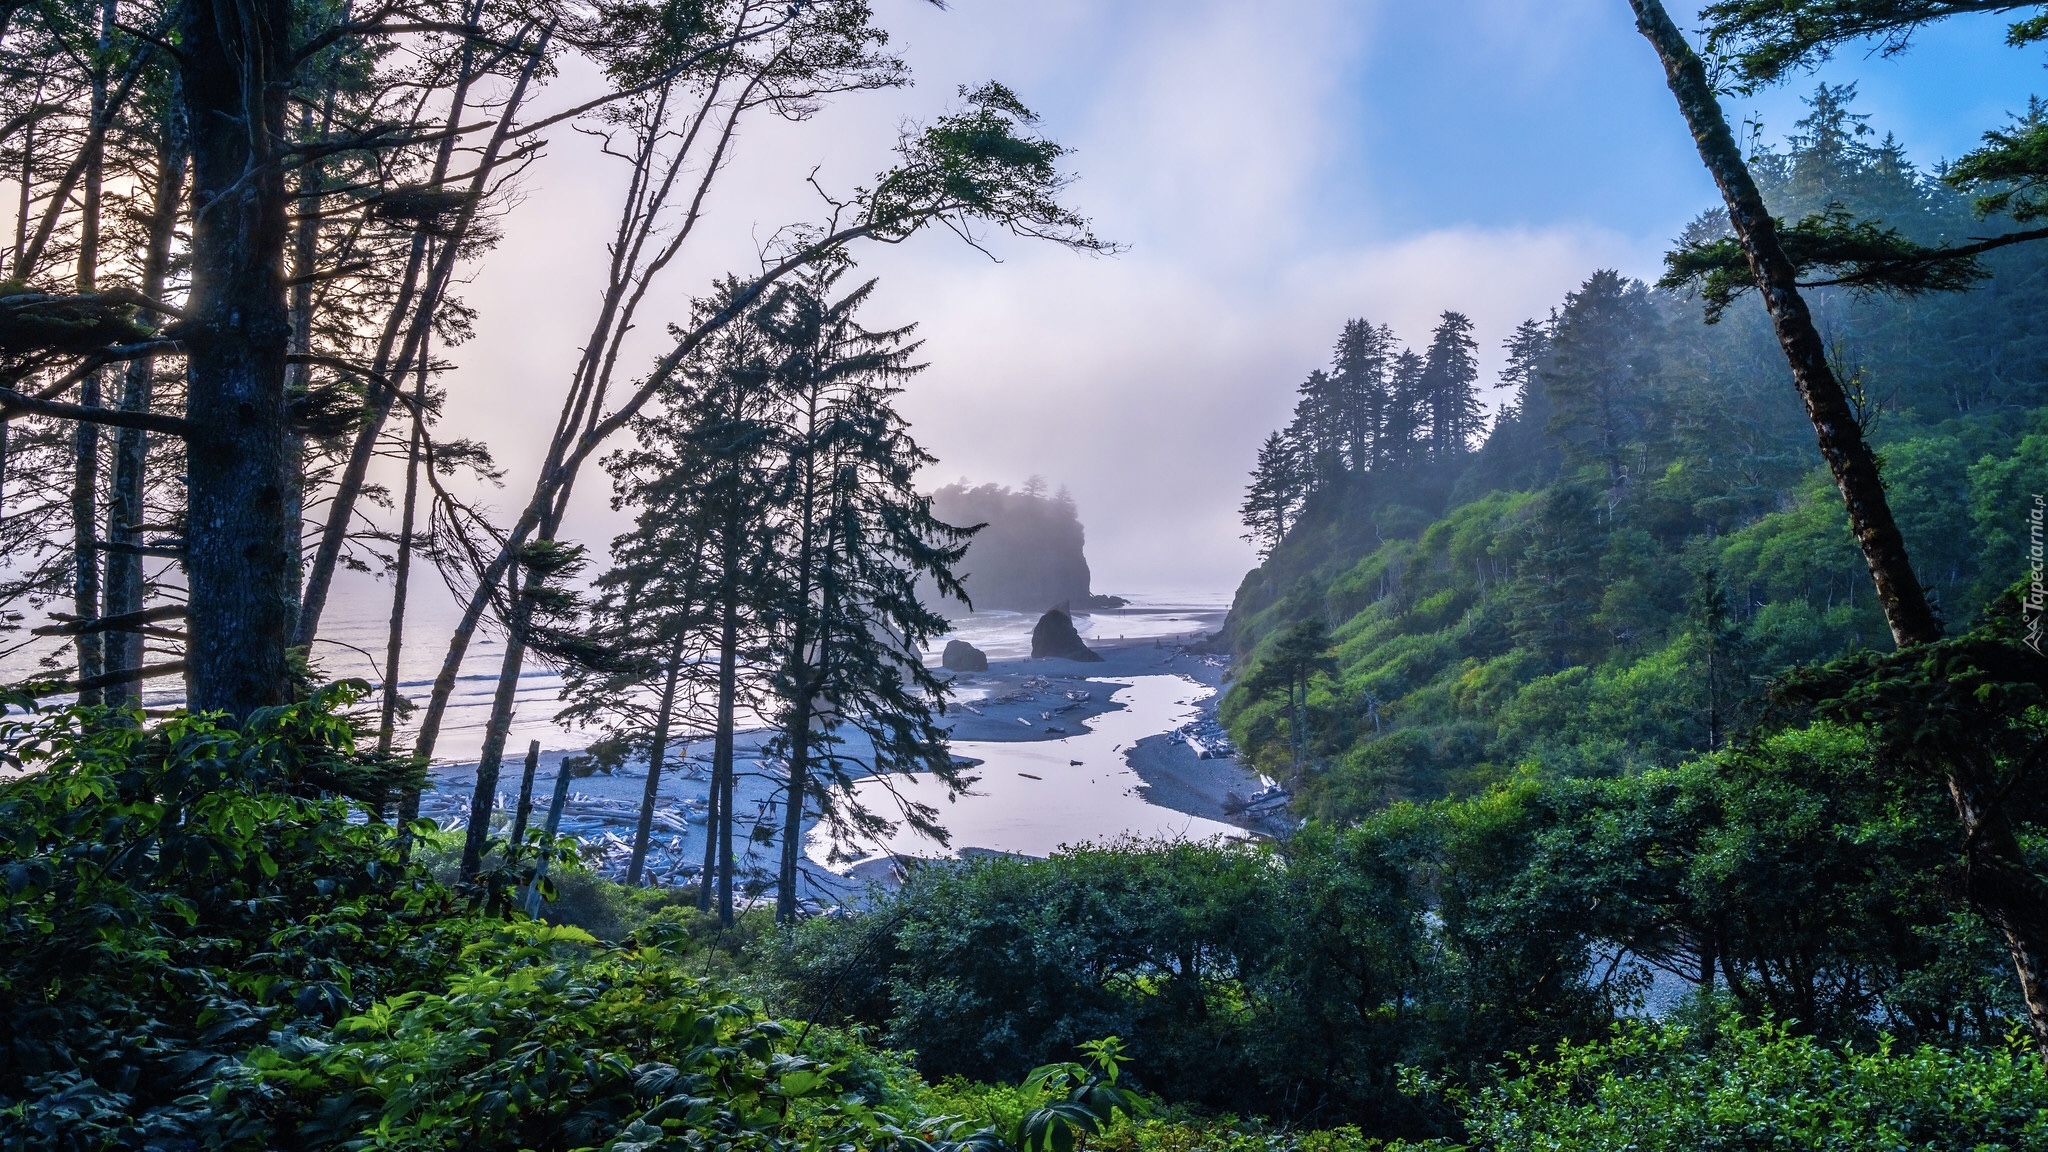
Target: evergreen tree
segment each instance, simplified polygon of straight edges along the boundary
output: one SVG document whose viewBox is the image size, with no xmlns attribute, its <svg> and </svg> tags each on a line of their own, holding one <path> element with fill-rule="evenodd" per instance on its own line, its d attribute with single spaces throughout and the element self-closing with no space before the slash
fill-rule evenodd
<svg viewBox="0 0 2048 1152">
<path fill-rule="evenodd" d="M 1548 363 L 1541 373 L 1544 388 L 1554 406 L 1549 428 L 1565 446 L 1568 462 L 1599 464 L 1606 473 L 1611 500 L 1625 482 L 1629 457 L 1649 422 L 1650 386 L 1658 367 L 1656 344 L 1657 316 L 1646 287 L 1611 270 L 1597 270 L 1577 292 L 1568 295 L 1553 332 Z"/>
<path fill-rule="evenodd" d="M 924 576 L 946 597 L 967 599 L 954 570 L 970 533 L 941 523 L 914 485 L 916 471 L 934 459 L 915 444 L 893 402 L 901 381 L 918 371 L 908 328 L 876 332 L 861 328 L 854 315 L 874 290 L 872 280 L 835 301 L 829 297 L 844 268 L 813 270 L 775 295 L 756 319 L 770 339 L 777 362 L 780 554 L 769 580 L 774 622 L 774 687 L 780 702 L 777 745 L 788 766 L 778 888 L 777 918 L 786 923 L 795 916 L 803 818 L 813 800 L 838 835 L 877 836 L 888 822 L 859 803 L 852 785 L 863 776 L 926 771 L 964 789 L 933 712 L 943 707 L 945 687 L 923 664 L 918 652 L 948 625 L 923 605 L 916 584 Z M 920 831 L 944 842 L 945 834 L 929 806 L 904 804 L 901 815 Z M 1072 504 L 1064 490 L 1055 501 Z"/>
<path fill-rule="evenodd" d="M 1254 699 L 1270 695 L 1277 690 L 1285 692 L 1293 776 L 1298 781 L 1303 771 L 1307 747 L 1306 711 L 1308 692 L 1315 674 L 1333 671 L 1336 663 L 1330 654 L 1331 640 L 1326 623 L 1320 617 L 1312 616 L 1298 622 L 1279 638 L 1246 682 L 1245 691 Z"/>
<path fill-rule="evenodd" d="M 1395 359 L 1389 378 L 1388 401 L 1380 439 L 1384 447 L 1378 454 L 1381 468 L 1397 468 L 1404 466 L 1425 448 L 1430 426 L 1426 404 L 1426 360 L 1410 349 L 1404 349 Z"/>
<path fill-rule="evenodd" d="M 1247 531 L 1243 538 L 1258 548 L 1262 556 L 1268 554 L 1283 540 L 1295 514 L 1305 496 L 1308 478 L 1293 445 L 1279 432 L 1272 432 L 1259 450 L 1257 464 L 1239 513 Z"/>
<path fill-rule="evenodd" d="M 713 570 L 702 563 L 713 527 L 704 497 L 710 478 L 703 469 L 709 458 L 695 453 L 663 453 L 661 443 L 644 441 L 638 450 L 617 453 L 606 462 L 615 480 L 614 506 L 638 509 L 633 529 L 613 539 L 611 568 L 597 580 L 582 651 L 567 664 L 563 694 L 567 705 L 557 719 L 570 724 L 601 725 L 605 735 L 595 751 L 612 761 L 643 754 L 649 767 L 627 875 L 628 884 L 640 884 L 652 834 L 655 808 L 671 740 L 687 726 L 712 727 L 716 720 L 700 706 L 717 655 L 708 641 L 716 618 L 712 612 Z"/>
<path fill-rule="evenodd" d="M 1538 408 L 1548 409 L 1547 400 L 1542 391 L 1541 372 L 1551 352 L 1555 322 L 1555 314 L 1548 323 L 1529 318 L 1520 324 L 1504 343 L 1507 359 L 1498 381 L 1498 387 L 1512 390 L 1499 409 L 1495 422 L 1496 428 L 1515 421 L 1536 417 L 1539 428 L 1548 418 L 1547 410 L 1538 414 Z"/>
<path fill-rule="evenodd" d="M 773 450 L 777 438 L 775 369 L 769 344 L 758 323 L 736 323 L 723 328 L 705 350 L 657 396 L 653 410 L 634 419 L 636 445 L 610 461 L 622 490 L 650 501 L 647 511 L 669 536 L 660 552 L 694 547 L 695 588 L 670 586 L 671 625 L 695 624 L 706 669 L 713 751 L 706 847 L 698 899 L 699 908 L 716 908 L 722 922 L 731 923 L 736 860 L 734 843 L 735 725 L 740 710 L 755 706 L 765 693 L 766 623 L 774 607 L 767 577 L 775 564 L 777 473 Z M 706 313 L 730 305 L 723 295 L 699 304 Z M 674 651 L 678 660 L 688 657 L 688 641 Z"/>
<path fill-rule="evenodd" d="M 1441 317 L 1424 360 L 1420 386 L 1420 402 L 1426 414 L 1422 430 L 1431 459 L 1444 459 L 1467 451 L 1480 430 L 1483 412 L 1476 390 L 1478 367 L 1472 321 L 1462 313 L 1447 310 Z"/>
<path fill-rule="evenodd" d="M 1312 487 L 1319 490 L 1333 487 L 1346 471 L 1347 422 L 1339 380 L 1323 369 L 1315 369 L 1299 389 L 1299 400 L 1287 434 L 1305 468 Z"/>
<path fill-rule="evenodd" d="M 1392 330 L 1384 325 L 1376 327 L 1361 318 L 1346 322 L 1333 357 L 1333 381 L 1338 399 L 1348 464 L 1354 472 L 1368 472 L 1380 466 L 1381 439 L 1389 406 L 1389 374 L 1396 341 Z"/>
</svg>

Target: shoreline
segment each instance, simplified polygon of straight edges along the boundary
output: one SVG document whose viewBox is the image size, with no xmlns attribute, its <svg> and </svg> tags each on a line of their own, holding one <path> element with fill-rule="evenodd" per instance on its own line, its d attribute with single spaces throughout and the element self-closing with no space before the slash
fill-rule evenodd
<svg viewBox="0 0 2048 1152">
<path fill-rule="evenodd" d="M 1187 651 L 1214 629 L 1189 629 L 1187 641 L 1152 637 L 1090 642 L 1102 662 L 1016 657 L 991 660 L 987 673 L 940 673 L 954 691 L 940 722 L 953 742 L 1051 742 L 1094 730 L 1093 720 L 1125 706 L 1110 699 L 1119 687 L 1097 678 L 1172 675 L 1210 688 L 1192 721 L 1175 730 L 1147 735 L 1121 751 L 1125 765 L 1140 779 L 1135 794 L 1152 806 L 1229 824 L 1259 837 L 1285 836 L 1288 827 L 1242 811 L 1242 802 L 1265 783 L 1227 754 L 1204 760 L 1184 737 L 1190 729 L 1211 732 L 1229 662 L 1223 657 Z M 694 739 L 673 749 L 664 766 L 646 879 L 661 887 L 695 884 L 704 853 L 704 799 L 708 792 L 710 739 Z M 736 733 L 735 846 L 741 850 L 738 878 L 752 896 L 765 884 L 771 891 L 780 838 L 782 774 L 762 753 L 771 731 Z M 645 785 L 645 762 L 572 780 L 561 831 L 584 841 L 586 858 L 600 873 L 622 873 Z M 804 902 L 817 908 L 853 902 L 870 882 L 893 888 L 916 857 L 880 856 L 843 871 L 820 864 L 804 855 Z M 474 786 L 476 761 L 437 765 L 422 813 L 451 828 L 460 824 Z M 541 750 L 529 826 L 541 824 L 561 764 L 579 750 Z M 497 821 L 507 821 L 520 789 L 525 751 L 510 749 L 499 778 Z M 807 811 L 803 831 L 808 841 L 820 820 Z M 960 859 L 976 854 L 963 845 Z"/>
</svg>

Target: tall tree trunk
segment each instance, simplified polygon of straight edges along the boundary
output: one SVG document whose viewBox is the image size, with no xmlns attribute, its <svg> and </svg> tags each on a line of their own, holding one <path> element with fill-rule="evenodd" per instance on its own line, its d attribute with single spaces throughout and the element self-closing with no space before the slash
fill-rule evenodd
<svg viewBox="0 0 2048 1152">
<path fill-rule="evenodd" d="M 28 223 L 33 204 L 35 181 L 35 152 L 36 120 L 31 120 L 24 128 L 21 168 L 17 177 L 18 185 L 17 220 L 10 262 L 16 276 L 20 276 L 26 254 L 28 239 Z M 39 85 L 35 101 L 40 102 L 42 91 Z"/>
<path fill-rule="evenodd" d="M 371 365 L 371 371 L 394 382 L 407 374 L 415 361 L 424 361 L 433 321 L 453 275 L 464 238 L 475 219 L 524 100 L 533 75 L 544 58 L 552 31 L 551 24 L 543 33 L 518 77 L 471 177 L 463 204 L 440 246 L 438 260 L 424 230 L 415 236 L 405 273 Z M 373 388 L 366 414 L 330 500 L 327 518 L 306 577 L 295 642 L 309 645 L 315 637 L 379 437 L 397 396 L 390 388 Z M 458 123 L 474 78 L 473 44 L 465 46 L 446 121 L 451 128 Z M 446 179 L 456 141 L 452 135 L 442 141 L 428 184 L 439 191 Z M 470 20 L 479 19 L 481 3 L 471 3 Z M 418 286 L 423 269 L 427 278 L 424 287 Z"/>
<path fill-rule="evenodd" d="M 734 736 L 737 684 L 738 608 L 739 591 L 734 570 L 739 560 L 735 538 L 740 526 L 729 519 L 724 554 L 718 692 L 713 761 L 713 789 L 718 798 L 715 822 L 707 822 L 707 829 L 715 843 L 717 910 L 721 924 L 733 924 L 732 889 L 733 850 L 732 845 L 734 780 Z"/>
<path fill-rule="evenodd" d="M 388 628 L 377 747 L 380 754 L 388 754 L 393 746 L 397 707 L 400 696 L 400 668 L 413 548 L 418 488 L 424 432 L 424 413 L 428 376 L 428 359 L 423 353 L 417 365 L 413 410 L 413 424 L 409 443 L 399 536 L 396 545 L 392 603 Z M 409 788 L 401 803 L 401 819 L 417 818 L 418 790 Z"/>
<path fill-rule="evenodd" d="M 722 809 L 720 791 L 722 780 L 715 754 L 707 794 L 706 829 L 706 844 L 698 888 L 697 906 L 700 911 L 709 912 L 713 906 L 718 868 L 718 831 Z"/>
<path fill-rule="evenodd" d="M 526 637 L 534 605 L 522 585 L 512 592 L 513 609 L 509 620 L 503 669 L 499 678 L 480 755 L 459 876 L 462 882 L 472 881 L 479 870 L 488 836 L 490 819 L 516 695 L 519 668 L 523 658 Z M 507 581 L 518 581 L 516 572 L 507 574 Z"/>
<path fill-rule="evenodd" d="M 1743 249 L 1825 457 L 1832 470 L 1896 643 L 1901 649 L 1938 640 L 1943 632 L 1914 572 L 1887 502 L 1876 461 L 1826 356 L 1826 349 L 1798 288 L 1796 267 L 1784 252 L 1774 223 L 1746 166 L 1701 62 L 1658 0 L 1631 0 L 1640 32 L 1655 46 L 1702 159 L 1724 196 L 1732 226 Z M 2006 939 L 2038 1051 L 2048 1060 L 2048 909 L 2039 896 L 2034 876 L 2006 814 L 1995 780 L 1977 764 L 1959 762 L 1947 765 L 1947 788 L 1967 838 L 1969 898 Z"/>
<path fill-rule="evenodd" d="M 131 549 L 141 544 L 146 511 L 148 434 L 140 428 L 121 428 L 116 432 L 109 497 L 107 539 L 117 546 L 109 551 L 105 564 L 105 614 L 115 617 L 143 610 L 147 585 L 142 557 Z M 181 112 L 174 100 L 165 112 L 159 151 L 157 183 L 149 221 L 139 290 L 149 299 L 162 299 L 185 180 L 186 161 Z M 145 412 L 152 405 L 156 366 L 153 358 L 143 356 L 127 364 L 119 407 L 124 412 Z M 145 642 L 140 632 L 110 632 L 103 660 L 113 670 L 141 669 L 144 660 Z M 143 700 L 140 678 L 109 686 L 105 702 L 118 708 L 138 708 Z M 147 318 L 154 327 L 159 318 Z"/>
<path fill-rule="evenodd" d="M 794 923 L 797 907 L 796 891 L 800 873 L 802 823 L 807 793 L 812 709 L 808 691 L 803 691 L 793 708 L 789 750 L 789 767 L 778 878 L 777 921 L 783 924 Z"/>
<path fill-rule="evenodd" d="M 634 838 L 627 880 L 629 886 L 640 886 L 652 831 L 653 818 L 670 730 L 680 672 L 684 633 L 680 630 L 668 654 L 666 675 L 650 746 L 648 773 Z"/>
<path fill-rule="evenodd" d="M 82 622 L 99 618 L 101 593 L 97 523 L 100 437 L 97 424 L 81 420 L 74 427 L 74 464 L 70 503 L 73 521 L 73 611 Z M 97 705 L 104 701 L 103 689 L 91 686 L 103 672 L 103 631 L 80 632 L 75 641 L 80 705 Z M 81 383 L 80 404 L 88 409 L 101 407 L 100 373 L 92 372 Z"/>
<path fill-rule="evenodd" d="M 80 295 L 96 292 L 103 196 L 108 84 L 107 59 L 115 17 L 113 0 L 103 0 L 91 81 L 90 122 L 83 168 L 78 257 L 75 284 Z M 71 499 L 74 533 L 73 593 L 75 614 L 82 621 L 91 621 L 102 615 L 98 523 L 100 460 L 100 436 L 97 424 L 79 420 L 74 429 L 74 466 Z M 93 686 L 103 671 L 104 632 L 80 631 L 76 643 L 80 704 L 101 704 L 104 691 Z M 95 370 L 81 382 L 81 404 L 89 409 L 101 407 L 101 373 Z"/>
<path fill-rule="evenodd" d="M 292 637 L 297 590 L 296 524 L 288 517 L 290 473 L 284 382 L 290 328 L 283 271 L 289 199 L 277 150 L 284 133 L 292 16 L 289 0 L 187 0 L 177 10 L 187 128 L 191 143 L 194 215 L 186 331 L 189 435 L 187 456 L 188 702 L 197 711 L 221 710 L 239 721 L 258 708 L 285 703 L 292 689 L 287 647 Z"/>
</svg>

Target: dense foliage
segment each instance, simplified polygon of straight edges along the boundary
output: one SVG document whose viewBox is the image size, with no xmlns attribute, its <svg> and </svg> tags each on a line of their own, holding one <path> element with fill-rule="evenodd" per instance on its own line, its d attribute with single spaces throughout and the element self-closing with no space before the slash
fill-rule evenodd
<svg viewBox="0 0 2048 1152">
<path fill-rule="evenodd" d="M 1336 668 L 1311 687 L 1297 725 L 1281 692 L 1239 687 L 1224 705 L 1234 735 L 1269 772 L 1286 768 L 1306 744 L 1308 769 L 1297 787 L 1306 813 L 1349 821 L 1391 800 L 1473 792 L 1531 762 L 1554 774 L 1601 775 L 1670 765 L 1691 754 L 1720 748 L 1753 717 L 1763 683 L 1787 668 L 1891 643 L 1866 571 L 1756 300 L 1739 301 L 1716 326 L 1701 325 L 1697 300 L 1597 272 L 1546 321 L 1525 324 L 1509 343 L 1509 399 L 1486 439 L 1472 451 L 1340 474 L 1310 493 L 1282 542 L 1240 588 L 1228 640 L 1257 665 L 1301 619 L 1327 621 Z M 1812 301 L 1882 454 L 1890 500 L 1916 566 L 1953 628 L 2026 573 L 2022 538 L 2028 495 L 2048 472 L 2048 427 L 2037 325 L 2048 263 L 2025 247 L 1986 258 L 1996 275 L 1971 294 L 1894 300 L 1816 289 Z M 1909 164 L 1892 141 L 1872 138 L 1844 89 L 1822 88 L 1786 149 L 1760 152 L 1752 166 L 1773 207 L 1792 215 L 1842 202 L 1926 239 L 1971 226 L 1970 204 Z M 1687 234 L 1698 239 L 1725 235 L 1724 219 L 1709 212 Z"/>
<path fill-rule="evenodd" d="M 1473 1094 L 1461 1111 L 1474 1146 L 1499 1152 L 1686 1152 L 1722 1148 L 1808 1150 L 1915 1149 L 1978 1152 L 2016 1152 L 2048 1141 L 2048 1074 L 2021 1042 L 1959 1053 L 1928 1046 L 1862 1052 L 1829 1046 L 1767 1024 L 1717 1028 L 1703 1038 L 1680 1026 L 1628 1026 L 1596 1044 L 1562 1044 L 1550 1058 L 1520 1060 L 1521 1075 Z"/>
<path fill-rule="evenodd" d="M 254 714 L 241 732 L 183 715 L 147 731 L 92 709 L 7 721 L 10 767 L 27 773 L 0 784 L 0 1138 L 7 1148 L 321 1148 L 606 1149 L 844 1147 L 1071 1152 L 1075 1139 L 1145 1105 L 1117 1081 L 1123 1054 L 1113 1040 L 1085 1046 L 1086 1063 L 1056 1060 L 1033 1072 L 1007 1129 L 944 1114 L 901 1064 L 840 1034 L 787 1027 L 694 961 L 690 924 L 656 915 L 635 939 L 608 945 L 579 928 L 493 914 L 435 880 L 423 848 L 433 826 L 393 827 L 335 789 L 389 784 L 354 755 L 350 727 L 322 700 Z"/>
<path fill-rule="evenodd" d="M 1997 936 L 1971 911 L 1958 879 L 1963 857 L 1942 792 L 1886 756 L 1882 732 L 1818 720 L 1667 768 L 1602 779 L 1521 775 L 1474 798 L 1385 807 L 1340 830 L 1315 823 L 1282 846 L 1125 844 L 1074 850 L 1042 862 L 1000 858 L 917 872 L 901 892 L 862 917 L 805 924 L 780 959 L 791 1010 L 875 1026 L 930 1073 L 1009 1077 L 1098 1032 L 1127 1037 L 1141 1085 L 1170 1099 L 1389 1134 L 1443 1131 L 1448 1115 L 1403 1091 L 1402 1068 L 1419 1067 L 1482 1083 L 1505 1052 L 1600 1036 L 1620 1014 L 1675 1011 L 1704 991 L 1748 1019 L 1773 1019 L 1826 1043 L 2000 1044 L 2018 1009 Z M 2042 789 L 2033 783 L 2011 796 L 2038 850 Z"/>
</svg>

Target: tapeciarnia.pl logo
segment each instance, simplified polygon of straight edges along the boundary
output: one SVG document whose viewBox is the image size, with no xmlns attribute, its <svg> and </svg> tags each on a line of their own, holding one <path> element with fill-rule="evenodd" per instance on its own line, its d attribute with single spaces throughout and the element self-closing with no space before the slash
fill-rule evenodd
<svg viewBox="0 0 2048 1152">
<path fill-rule="evenodd" d="M 2048 614 L 2048 583 L 2044 583 L 2044 572 L 2048 572 L 2048 549 L 2044 549 L 2044 514 L 2048 514 L 2048 503 L 2040 493 L 2032 495 L 2032 504 L 2028 514 L 2029 534 L 2029 548 L 2028 555 L 2030 574 L 2028 593 L 2025 601 L 2026 615 L 2026 645 L 2039 656 L 2043 654 L 2043 617 Z"/>
</svg>

